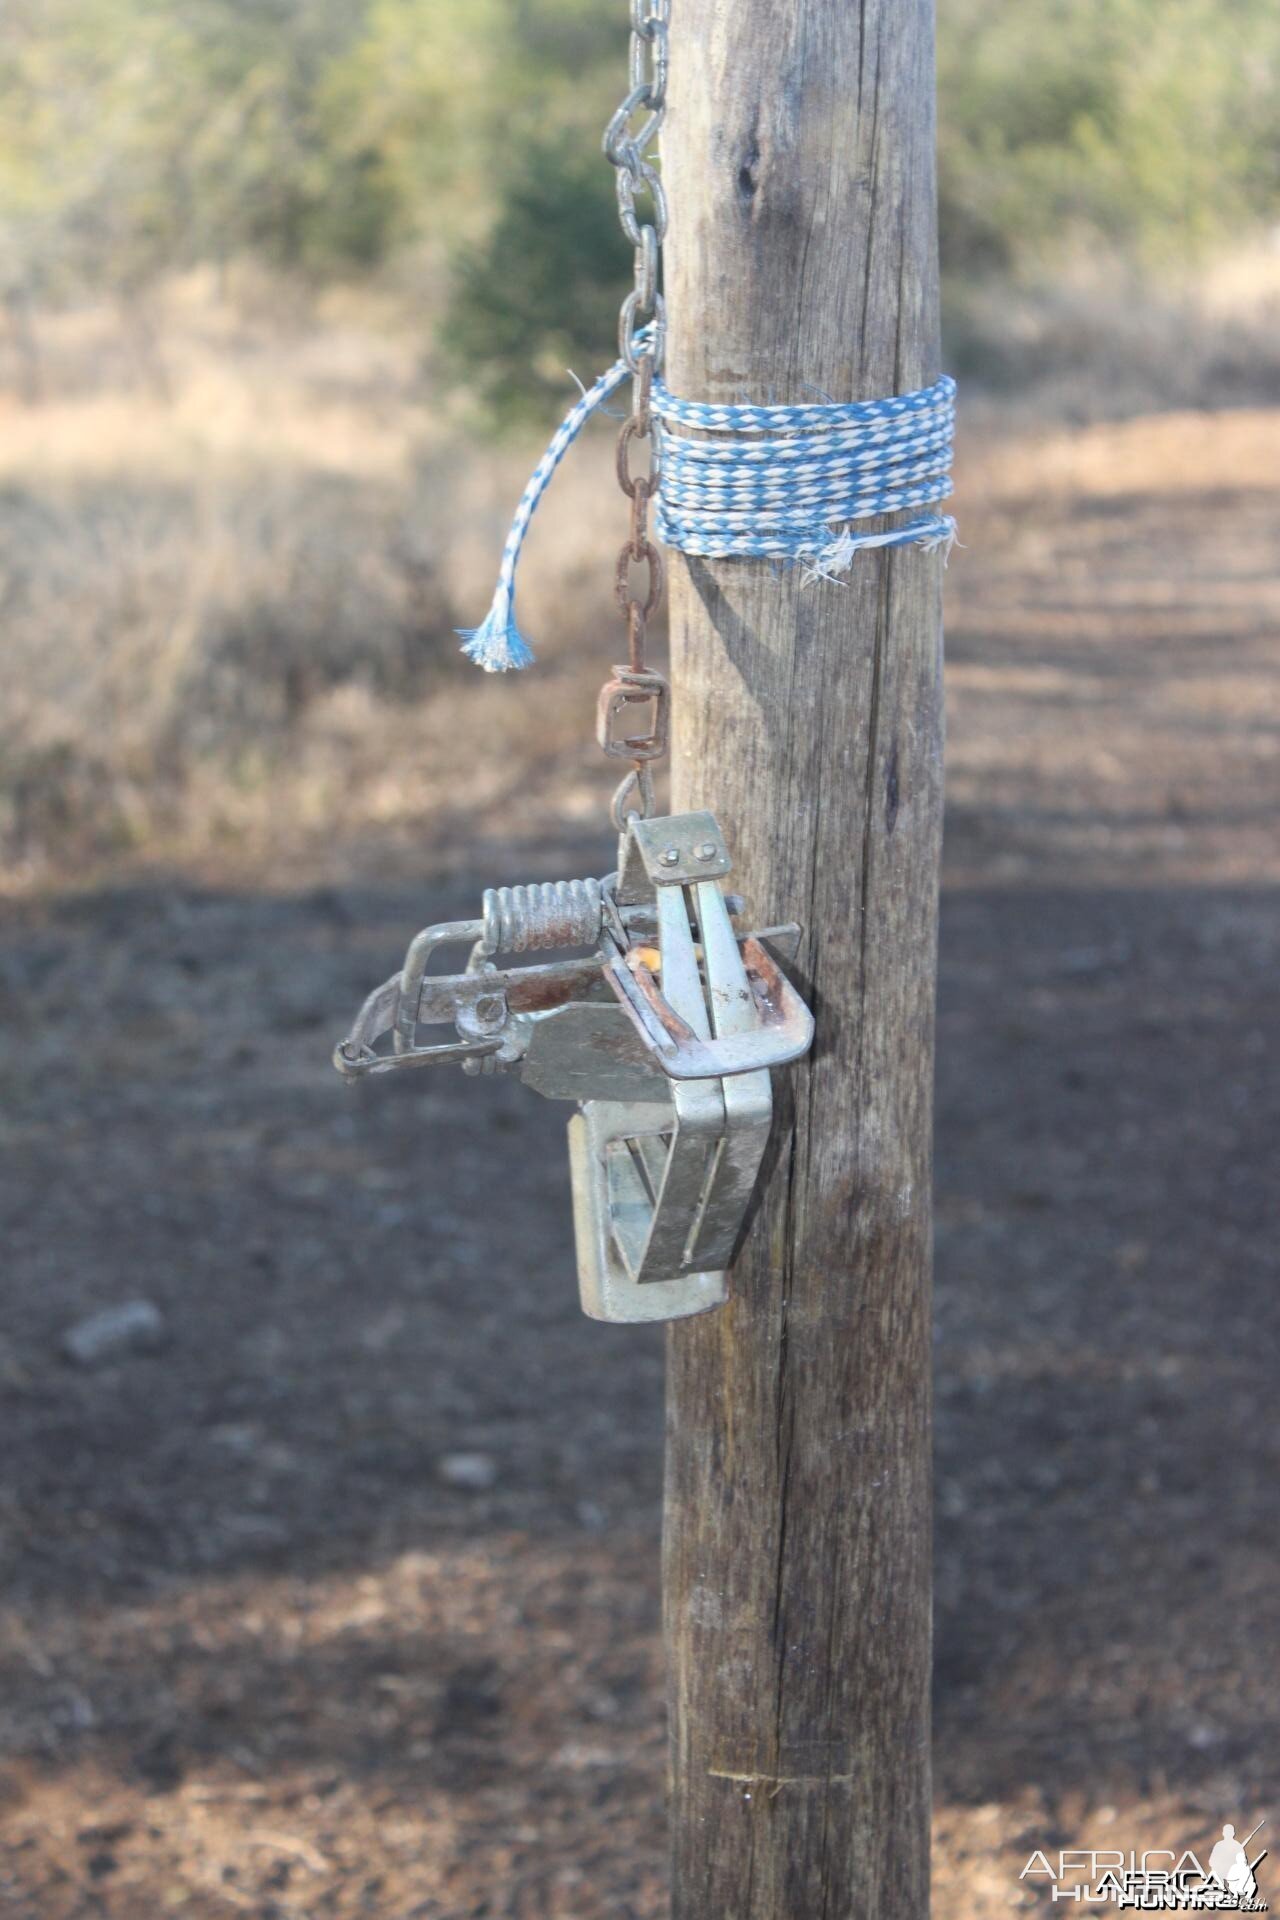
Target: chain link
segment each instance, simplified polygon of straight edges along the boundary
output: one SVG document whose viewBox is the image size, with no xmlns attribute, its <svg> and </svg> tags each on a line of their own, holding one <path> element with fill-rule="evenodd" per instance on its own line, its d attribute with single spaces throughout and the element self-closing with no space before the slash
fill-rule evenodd
<svg viewBox="0 0 1280 1920">
<path fill-rule="evenodd" d="M 615 171 L 620 224 L 635 251 L 634 285 L 622 304 L 619 321 L 619 353 L 634 377 L 632 413 L 620 432 L 617 454 L 618 482 L 630 508 L 629 536 L 619 552 L 615 590 L 627 628 L 628 662 L 601 691 L 600 745 L 608 754 L 629 746 L 642 748 L 616 794 L 610 811 L 620 828 L 631 811 L 647 817 L 655 804 L 649 762 L 665 753 L 669 691 L 666 682 L 645 664 L 647 623 L 660 602 L 665 574 L 661 552 L 648 536 L 649 505 L 659 485 L 660 460 L 650 402 L 653 378 L 661 366 L 665 337 L 665 309 L 659 285 L 661 248 L 668 228 L 668 208 L 661 176 L 649 155 L 664 121 L 668 85 L 670 0 L 630 0 L 629 90 L 606 126 L 602 149 Z M 648 737 L 614 739 L 610 717 L 641 701 L 652 701 L 655 721 Z M 630 460 L 637 443 L 648 448 L 648 472 L 633 473 Z M 638 595 L 632 579 L 642 569 L 644 592 Z"/>
</svg>

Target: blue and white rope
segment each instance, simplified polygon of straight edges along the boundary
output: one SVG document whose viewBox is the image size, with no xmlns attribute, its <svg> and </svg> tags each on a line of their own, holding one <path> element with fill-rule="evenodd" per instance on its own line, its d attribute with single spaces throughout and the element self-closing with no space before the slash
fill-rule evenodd
<svg viewBox="0 0 1280 1920">
<path fill-rule="evenodd" d="M 660 487 L 656 499 L 657 536 L 670 547 L 705 558 L 748 557 L 807 564 L 806 579 L 838 579 L 861 549 L 913 545 L 948 553 L 956 537 L 955 520 L 936 510 L 952 491 L 950 469 L 955 413 L 955 382 L 946 376 L 929 388 L 883 400 L 789 406 L 711 405 L 681 400 L 656 379 L 651 404 L 659 424 Z M 525 488 L 504 548 L 493 604 L 481 627 L 462 634 L 466 654 L 488 672 L 527 666 L 534 656 L 514 616 L 515 576 L 529 524 L 557 466 L 590 417 L 631 375 L 621 360 L 579 399 L 553 438 Z M 856 528 L 857 520 L 915 509 L 927 509 L 891 529 Z"/>
<path fill-rule="evenodd" d="M 931 511 L 891 530 L 854 530 L 850 523 L 877 515 L 936 506 L 952 492 L 949 472 L 955 413 L 955 383 L 946 377 L 928 389 L 882 401 L 789 406 L 716 406 L 680 400 L 656 383 L 653 404 L 661 423 L 662 477 L 655 524 L 660 539 L 679 550 L 708 557 L 755 557 L 807 562 L 811 577 L 829 578 L 847 570 L 855 552 L 865 547 L 915 544 L 930 548 L 951 543 L 955 531 L 952 517 Z"/>
<path fill-rule="evenodd" d="M 528 667 L 535 655 L 518 628 L 514 612 L 515 581 L 521 551 L 534 514 L 560 462 L 588 420 L 632 375 L 621 359 L 583 394 L 556 432 L 529 479 L 515 513 L 502 553 L 496 588 L 488 614 L 477 629 L 457 631 L 464 642 L 462 652 L 489 673 Z"/>
</svg>

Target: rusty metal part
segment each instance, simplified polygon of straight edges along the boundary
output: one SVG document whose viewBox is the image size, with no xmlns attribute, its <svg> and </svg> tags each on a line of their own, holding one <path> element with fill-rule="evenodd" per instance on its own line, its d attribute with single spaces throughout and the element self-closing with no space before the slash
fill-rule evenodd
<svg viewBox="0 0 1280 1920">
<path fill-rule="evenodd" d="M 486 890 L 482 901 L 484 950 L 489 954 L 595 945 L 600 937 L 602 906 L 602 883 L 597 879 L 540 883 Z"/>
<path fill-rule="evenodd" d="M 661 462 L 660 439 L 651 408 L 652 385 L 663 359 L 667 316 L 660 287 L 662 244 L 667 231 L 668 211 L 662 177 L 651 156 L 665 116 L 669 60 L 670 0 L 630 0 L 631 35 L 628 91 L 606 126 L 602 150 L 615 172 L 619 219 L 634 252 L 633 286 L 624 298 L 619 319 L 619 351 L 634 380 L 632 412 L 619 433 L 616 456 L 618 485 L 630 504 L 628 537 L 617 559 L 615 589 L 626 627 L 630 686 L 620 668 L 601 693 L 598 738 L 607 755 L 632 759 L 632 769 L 614 793 L 609 814 L 621 831 L 630 818 L 651 816 L 655 806 L 651 763 L 667 751 L 669 692 L 664 681 L 651 731 L 635 738 L 614 735 L 613 718 L 638 699 L 634 684 L 646 675 L 647 624 L 660 603 L 664 584 L 664 558 L 649 536 L 649 508 L 659 486 Z M 647 449 L 647 470 L 632 471 L 632 457 L 641 448 Z M 632 588 L 633 570 L 646 572 L 643 595 Z M 648 219 L 637 210 L 637 200 L 648 202 Z"/>
<path fill-rule="evenodd" d="M 632 766 L 617 787 L 610 802 L 610 820 L 620 834 L 624 833 L 630 820 L 650 817 L 656 804 L 653 779 L 648 764 L 642 762 Z"/>
<path fill-rule="evenodd" d="M 615 577 L 615 594 L 628 621 L 629 638 L 633 623 L 637 624 L 637 638 L 643 643 L 648 620 L 660 602 L 664 583 L 664 571 L 661 553 L 643 531 L 638 535 L 633 535 L 620 550 Z M 644 599 L 635 597 L 629 573 L 633 564 L 646 567 L 646 586 Z M 638 670 L 643 668 L 643 657 L 635 663 Z"/>
<path fill-rule="evenodd" d="M 715 1039 L 703 1036 L 675 1010 L 664 970 L 661 986 L 651 969 L 636 955 L 608 962 L 606 979 L 647 1044 L 653 1048 L 665 1073 L 677 1080 L 738 1076 L 761 1067 L 786 1065 L 804 1056 L 811 1046 L 814 1031 L 812 1014 L 760 941 L 748 936 L 740 943 L 745 983 L 727 992 L 755 1012 L 752 1025 L 743 1029 L 718 1031 Z"/>
<path fill-rule="evenodd" d="M 634 414 L 624 422 L 619 434 L 616 449 L 616 468 L 619 486 L 624 495 L 633 500 L 643 498 L 647 503 L 659 489 L 661 468 L 660 454 L 649 423 L 643 426 L 638 415 Z M 637 440 L 647 442 L 649 449 L 649 471 L 642 475 L 632 475 L 629 462 L 631 444 Z"/>
<path fill-rule="evenodd" d="M 661 601 L 665 575 L 661 551 L 649 537 L 649 505 L 659 483 L 660 457 L 650 399 L 656 362 L 651 356 L 638 360 L 632 412 L 619 433 L 616 460 L 619 487 L 630 504 L 628 537 L 619 551 L 615 574 L 615 592 L 625 620 L 629 660 L 601 690 L 598 711 L 598 741 L 606 754 L 632 760 L 632 775 L 617 791 L 610 811 L 620 827 L 632 813 L 646 818 L 653 811 L 652 780 L 645 763 L 664 757 L 668 749 L 670 693 L 667 681 L 646 666 L 647 624 Z M 638 736 L 618 735 L 614 724 L 619 714 L 643 701 L 654 701 L 655 713 L 648 733 Z M 648 446 L 649 468 L 644 474 L 631 471 L 632 450 L 638 446 Z M 633 569 L 645 569 L 644 592 L 638 595 L 633 585 Z"/>
<path fill-rule="evenodd" d="M 707 811 L 631 823 L 622 843 L 614 896 L 625 919 L 630 907 L 649 900 L 655 901 L 660 968 L 656 972 L 644 947 L 637 941 L 610 957 L 605 968 L 608 984 L 671 1079 L 728 1078 L 787 1063 L 807 1053 L 813 1037 L 813 1016 L 759 939 L 735 932 L 720 881 L 731 871 L 731 857 L 716 819 Z"/>
<path fill-rule="evenodd" d="M 350 1033 L 335 1050 L 334 1063 L 347 1079 L 382 1073 L 404 1066 L 430 1065 L 499 1053 L 507 1043 L 510 1020 L 517 1016 L 547 1013 L 600 991 L 602 959 L 596 956 L 500 971 L 491 968 L 423 978 L 415 1001 L 407 1008 L 403 996 L 404 971 L 392 975 L 366 998 Z M 416 1040 L 417 1027 L 448 1023 L 469 1034 L 463 1041 L 422 1046 Z M 410 1022 L 401 1015 L 412 1013 L 412 1043 L 389 1053 L 377 1053 L 376 1043 L 388 1034 L 404 1033 Z M 446 923 L 450 940 L 462 944 L 472 941 L 475 922 Z M 502 1005 L 502 1020 L 491 1034 L 477 1032 L 484 1020 L 494 1020 L 484 1003 L 498 1001 Z"/>
<path fill-rule="evenodd" d="M 635 670 L 627 665 L 616 665 L 613 678 L 600 689 L 597 713 L 597 738 L 602 751 L 609 756 L 629 759 L 636 763 L 662 758 L 668 750 L 670 706 L 670 689 L 665 677 L 651 670 Z M 639 708 L 652 708 L 652 717 L 645 732 L 618 732 L 617 723 Z"/>
</svg>

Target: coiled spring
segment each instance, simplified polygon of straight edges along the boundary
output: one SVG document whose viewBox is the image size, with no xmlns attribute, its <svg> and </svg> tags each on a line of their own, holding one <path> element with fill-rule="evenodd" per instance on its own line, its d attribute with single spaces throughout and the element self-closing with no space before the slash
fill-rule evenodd
<svg viewBox="0 0 1280 1920">
<path fill-rule="evenodd" d="M 489 955 L 564 947 L 593 947 L 599 942 L 602 920 L 602 886 L 598 879 L 583 879 L 486 889 L 483 898 L 483 949 Z"/>
</svg>

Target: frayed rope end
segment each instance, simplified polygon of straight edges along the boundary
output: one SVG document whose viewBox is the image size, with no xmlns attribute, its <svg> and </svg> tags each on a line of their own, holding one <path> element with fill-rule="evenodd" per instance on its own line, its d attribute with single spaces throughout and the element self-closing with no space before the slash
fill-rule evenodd
<svg viewBox="0 0 1280 1920">
<path fill-rule="evenodd" d="M 936 528 L 919 539 L 917 543 L 925 552 L 941 551 L 944 568 L 948 563 L 954 547 L 964 544 L 959 541 L 957 521 L 949 516 L 944 516 Z"/>
<path fill-rule="evenodd" d="M 813 557 L 803 576 L 803 584 L 808 585 L 818 582 L 839 583 L 849 571 L 858 552 L 872 548 L 914 545 L 929 553 L 941 551 L 944 567 L 958 539 L 957 522 L 950 516 L 940 516 L 933 520 L 883 533 L 857 533 L 847 527 L 832 536 Z"/>
<path fill-rule="evenodd" d="M 464 644 L 461 650 L 472 662 L 490 674 L 525 669 L 535 660 L 533 650 L 518 629 L 509 601 L 496 599 L 482 624 L 473 630 L 456 629 Z"/>
<path fill-rule="evenodd" d="M 811 563 L 802 576 L 802 581 L 805 586 L 821 582 L 840 584 L 842 576 L 848 572 L 859 546 L 849 529 L 843 529 L 814 555 Z"/>
</svg>

